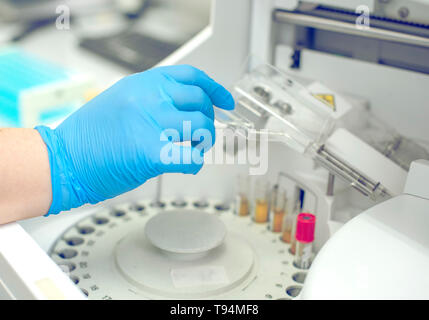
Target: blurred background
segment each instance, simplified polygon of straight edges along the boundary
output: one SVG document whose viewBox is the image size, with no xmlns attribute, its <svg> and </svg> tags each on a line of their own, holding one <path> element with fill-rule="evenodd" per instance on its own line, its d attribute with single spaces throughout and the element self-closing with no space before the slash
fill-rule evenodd
<svg viewBox="0 0 429 320">
<path fill-rule="evenodd" d="M 211 0 L 46 0 L 0 0 L 0 126 L 29 127 L 39 123 L 49 124 L 57 122 L 88 100 L 127 74 L 145 70 L 156 65 L 209 25 Z"/>
</svg>

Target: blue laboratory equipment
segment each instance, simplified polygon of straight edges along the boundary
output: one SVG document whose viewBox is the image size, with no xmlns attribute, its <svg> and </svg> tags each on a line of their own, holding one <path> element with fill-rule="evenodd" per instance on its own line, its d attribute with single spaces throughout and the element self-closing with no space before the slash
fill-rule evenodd
<svg viewBox="0 0 429 320">
<path fill-rule="evenodd" d="M 90 89 L 92 84 L 89 78 L 48 62 L 18 49 L 12 48 L 0 50 L 0 126 L 17 127 L 32 127 L 38 124 L 52 124 L 61 120 L 85 102 L 85 93 Z"/>
</svg>

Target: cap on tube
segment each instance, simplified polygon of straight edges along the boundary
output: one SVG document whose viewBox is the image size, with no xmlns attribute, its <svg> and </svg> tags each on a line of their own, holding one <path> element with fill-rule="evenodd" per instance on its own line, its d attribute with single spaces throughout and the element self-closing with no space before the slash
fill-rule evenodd
<svg viewBox="0 0 429 320">
<path fill-rule="evenodd" d="M 297 218 L 296 233 L 296 240 L 301 242 L 308 243 L 313 242 L 314 240 L 315 225 L 316 219 L 315 215 L 314 215 L 310 213 L 300 213 Z"/>
</svg>

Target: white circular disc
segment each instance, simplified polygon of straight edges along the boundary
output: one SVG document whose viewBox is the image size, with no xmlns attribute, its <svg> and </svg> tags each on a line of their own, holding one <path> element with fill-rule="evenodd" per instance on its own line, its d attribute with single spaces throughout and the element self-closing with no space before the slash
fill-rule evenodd
<svg viewBox="0 0 429 320">
<path fill-rule="evenodd" d="M 219 246 L 223 241 L 227 233 L 225 225 L 219 218 L 212 214 L 194 210 L 172 210 L 174 211 L 163 212 L 159 213 L 148 221 L 145 227 L 145 234 L 149 241 L 156 247 L 165 251 L 177 254 L 193 254 L 206 252 Z"/>
<path fill-rule="evenodd" d="M 234 234 L 228 234 L 223 243 L 197 259 L 189 260 L 179 259 L 152 245 L 147 238 L 140 232 L 134 232 L 122 239 L 116 246 L 114 255 L 116 266 L 120 274 L 130 283 L 141 290 L 150 294 L 168 298 L 203 298 L 223 294 L 241 285 L 250 278 L 254 268 L 254 253 L 249 244 L 240 237 Z"/>
<path fill-rule="evenodd" d="M 297 269 L 292 262 L 294 257 L 289 251 L 290 246 L 279 239 L 280 234 L 271 232 L 265 224 L 254 223 L 250 216 L 239 216 L 233 213 L 233 207 L 223 210 L 218 209 L 223 202 L 217 199 L 208 199 L 207 206 L 197 207 L 198 198 L 189 198 L 183 211 L 196 211 L 197 217 L 201 217 L 202 211 L 219 219 L 224 223 L 228 230 L 225 237 L 218 246 L 205 252 L 193 253 L 177 253 L 164 250 L 153 244 L 143 230 L 151 218 L 164 211 L 169 214 L 179 209 L 173 203 L 175 199 L 165 199 L 163 208 L 151 206 L 152 199 L 142 200 L 137 203 L 124 203 L 112 209 L 103 209 L 79 219 L 60 235 L 49 251 L 50 255 L 54 262 L 66 269 L 68 275 L 90 299 L 267 299 L 292 299 L 302 284 L 296 280 L 298 275 L 306 274 L 305 270 Z M 207 248 L 215 246 L 211 243 Z"/>
</svg>

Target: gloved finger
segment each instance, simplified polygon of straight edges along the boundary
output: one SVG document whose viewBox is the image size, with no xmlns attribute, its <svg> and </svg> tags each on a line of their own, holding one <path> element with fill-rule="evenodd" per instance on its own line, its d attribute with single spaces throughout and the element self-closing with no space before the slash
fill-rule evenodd
<svg viewBox="0 0 429 320">
<path fill-rule="evenodd" d="M 188 65 L 178 65 L 172 66 L 160 67 L 160 70 L 164 75 L 169 76 L 178 82 L 185 84 L 197 86 L 204 90 L 211 100 L 214 105 L 223 109 L 230 110 L 234 109 L 235 102 L 231 94 L 221 85 L 212 79 L 204 72 L 192 66 Z"/>
<path fill-rule="evenodd" d="M 204 163 L 204 156 L 202 152 L 196 148 L 189 146 L 185 146 L 176 144 L 171 142 L 167 142 L 162 148 L 160 154 L 160 159 L 159 168 L 158 168 L 161 173 L 176 173 L 193 174 L 197 174 L 201 169 Z"/>
<path fill-rule="evenodd" d="M 177 82 L 173 82 L 168 86 L 166 87 L 167 93 L 173 101 L 174 104 L 177 109 L 183 111 L 199 111 L 206 115 L 210 119 L 214 120 L 214 113 L 213 104 L 211 100 L 204 90 L 197 86 L 189 85 L 185 85 Z"/>
<path fill-rule="evenodd" d="M 160 119 L 158 120 L 163 130 L 163 133 L 167 140 L 174 142 L 185 141 L 192 141 L 194 146 L 199 145 L 199 148 L 205 152 L 215 143 L 215 130 L 214 121 L 201 112 L 195 111 L 190 112 L 182 111 L 178 111 L 173 114 L 162 114 Z"/>
<path fill-rule="evenodd" d="M 196 147 L 203 152 L 207 151 L 214 145 L 216 136 L 215 132 L 215 128 L 214 121 L 202 113 L 194 111 L 195 112 L 184 112 L 180 112 L 181 116 L 181 120 L 184 124 L 183 129 L 183 141 L 191 141 L 193 147 Z"/>
</svg>

